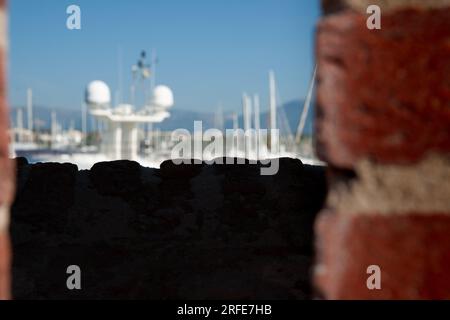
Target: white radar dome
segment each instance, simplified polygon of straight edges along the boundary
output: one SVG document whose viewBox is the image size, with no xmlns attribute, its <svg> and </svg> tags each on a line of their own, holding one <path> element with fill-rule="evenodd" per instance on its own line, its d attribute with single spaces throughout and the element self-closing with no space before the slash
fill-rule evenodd
<svg viewBox="0 0 450 320">
<path fill-rule="evenodd" d="M 168 108 L 174 105 L 174 99 L 172 91 L 169 87 L 163 85 L 159 85 L 154 88 L 153 93 L 153 101 L 152 99 L 153 104 L 157 106 L 157 107 Z"/>
<path fill-rule="evenodd" d="M 86 103 L 90 104 L 91 105 L 106 105 L 110 104 L 111 100 L 111 97 L 110 90 L 106 83 L 105 82 L 96 80 L 98 81 L 93 81 L 89 83 L 86 89 L 86 93 L 85 97 Z"/>
</svg>

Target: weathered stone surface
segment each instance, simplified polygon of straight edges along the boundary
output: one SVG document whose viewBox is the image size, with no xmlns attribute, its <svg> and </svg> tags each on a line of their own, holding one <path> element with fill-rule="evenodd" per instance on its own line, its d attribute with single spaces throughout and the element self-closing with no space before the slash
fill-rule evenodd
<svg viewBox="0 0 450 320">
<path fill-rule="evenodd" d="M 103 195 L 118 196 L 124 196 L 131 195 L 142 187 L 141 174 L 141 167 L 137 162 L 125 160 L 120 161 L 110 162 L 103 162 L 95 164 L 89 172 L 90 176 L 90 179 L 99 193 Z"/>
<path fill-rule="evenodd" d="M 14 251 L 13 270 L 13 294 L 15 298 L 72 299 L 80 298 L 141 299 L 197 299 L 284 298 L 307 299 L 312 297 L 310 277 L 313 255 L 313 225 L 316 214 L 323 204 L 326 192 L 324 169 L 303 164 L 297 160 L 281 159 L 279 173 L 275 176 L 259 176 L 259 165 L 188 165 L 177 167 L 168 162 L 162 165 L 162 170 L 143 168 L 132 162 L 103 163 L 96 165 L 95 170 L 74 172 L 71 167 L 52 164 L 46 166 L 21 164 L 18 172 L 21 189 L 13 208 L 11 231 Z M 81 266 L 83 291 L 70 291 L 66 289 L 66 267 L 73 264 Z M 66 175 L 68 186 L 62 191 L 50 187 L 46 177 Z M 56 198 L 68 199 L 63 206 Z M 56 220 L 58 228 L 49 227 Z M 47 190 L 45 198 L 39 189 Z M 33 196 L 30 191 L 39 192 Z"/>
<path fill-rule="evenodd" d="M 76 175 L 78 171 L 77 166 L 72 164 L 43 163 L 39 163 L 32 166 L 22 166 L 19 170 L 19 176 L 22 181 L 19 181 L 18 192 L 15 203 L 15 219 L 18 221 L 26 221 L 33 222 L 34 227 L 40 229 L 42 233 L 63 232 L 68 219 L 68 209 L 73 205 L 75 192 L 74 191 Z M 21 176 L 22 170 L 26 177 Z"/>
<path fill-rule="evenodd" d="M 416 162 L 431 151 L 446 154 L 450 154 L 450 45 L 448 34 L 450 27 L 450 8 L 440 10 L 424 11 L 411 10 L 383 15 L 382 30 L 368 30 L 366 26 L 366 16 L 349 12 L 324 18 L 319 24 L 317 39 L 318 82 L 317 95 L 317 115 L 316 128 L 318 153 L 321 159 L 337 167 L 351 169 L 360 159 L 370 159 L 380 163 L 410 164 Z"/>
<path fill-rule="evenodd" d="M 450 0 L 379 0 L 322 0 L 322 9 L 325 14 L 329 14 L 339 12 L 345 10 L 353 10 L 365 14 L 367 9 L 371 5 L 377 5 L 381 8 L 383 13 L 389 13 L 394 11 L 408 8 L 421 9 L 429 9 L 444 8 L 450 6 Z"/>
<path fill-rule="evenodd" d="M 186 160 L 191 162 L 193 164 L 186 164 L 182 163 L 178 165 L 175 164 L 171 161 L 166 161 L 161 164 L 159 174 L 161 177 L 168 178 L 190 178 L 195 176 L 201 171 L 203 164 L 195 164 L 193 160 Z"/>
<path fill-rule="evenodd" d="M 357 215 L 337 214 L 328 211 L 321 214 L 316 224 L 318 261 L 315 267 L 315 281 L 325 298 L 330 299 L 450 299 L 450 275 L 448 271 L 450 260 L 450 215 L 416 214 L 412 211 L 409 215 L 391 216 L 372 214 Z M 381 290 L 369 290 L 367 286 L 367 279 L 371 276 L 367 272 L 367 268 L 372 265 L 378 265 L 381 270 Z"/>
</svg>

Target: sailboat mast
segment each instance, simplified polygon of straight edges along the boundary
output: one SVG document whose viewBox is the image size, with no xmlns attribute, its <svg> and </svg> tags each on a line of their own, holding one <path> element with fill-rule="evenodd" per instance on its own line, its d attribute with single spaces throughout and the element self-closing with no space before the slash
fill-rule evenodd
<svg viewBox="0 0 450 320">
<path fill-rule="evenodd" d="M 244 127 L 244 131 L 251 129 L 251 111 L 252 107 L 251 104 L 251 100 L 244 92 L 243 96 L 242 101 L 243 99 L 243 117 Z"/>
<path fill-rule="evenodd" d="M 33 95 L 32 90 L 33 89 L 29 88 L 27 90 L 27 119 L 28 129 L 31 131 L 29 132 L 33 132 Z"/>
<path fill-rule="evenodd" d="M 22 142 L 23 130 L 23 112 L 21 108 L 20 107 L 17 111 L 17 129 L 18 133 L 17 138 L 18 142 Z"/>
<path fill-rule="evenodd" d="M 258 132 L 260 129 L 260 106 L 259 95 L 255 94 L 254 97 L 254 126 L 256 131 Z"/>
<path fill-rule="evenodd" d="M 57 126 L 57 122 L 56 113 L 57 112 L 53 111 L 51 113 L 51 139 L 52 147 L 55 145 L 52 145 L 56 142 Z"/>
<path fill-rule="evenodd" d="M 222 131 L 224 130 L 224 126 L 223 111 L 221 104 L 220 103 L 216 111 L 215 116 L 214 123 L 215 121 L 215 128 L 221 131 Z"/>
<path fill-rule="evenodd" d="M 118 47 L 117 58 L 117 64 L 118 70 L 117 68 L 118 75 L 117 73 L 118 79 L 117 78 L 118 83 L 117 84 L 118 88 L 116 94 L 116 104 L 118 105 L 122 103 L 123 81 L 123 77 L 122 50 L 121 46 Z"/>
<path fill-rule="evenodd" d="M 238 116 L 236 112 L 233 112 L 232 114 L 233 130 L 235 130 L 235 131 L 239 129 L 239 125 Z"/>
<path fill-rule="evenodd" d="M 270 101 L 270 120 L 269 129 L 276 129 L 276 91 L 275 76 L 273 71 L 270 71 L 269 76 Z"/>
<path fill-rule="evenodd" d="M 300 144 L 304 129 L 306 122 L 307 116 L 310 106 L 312 98 L 312 95 L 314 87 L 317 69 L 317 65 L 316 67 L 315 65 L 313 74 L 311 79 L 310 82 L 306 99 L 304 104 L 302 113 L 297 130 L 296 137 L 296 144 Z"/>
<path fill-rule="evenodd" d="M 277 129 L 277 125 L 276 124 L 277 120 L 276 107 L 277 109 L 276 100 L 276 90 L 275 75 L 273 71 L 269 71 L 269 92 L 270 90 L 269 99 L 269 130 L 268 134 L 269 134 L 267 141 L 268 141 L 268 147 L 272 150 L 278 143 L 278 141 L 276 141 L 276 137 L 275 132 L 271 131 Z"/>
<path fill-rule="evenodd" d="M 85 103 L 82 103 L 81 110 L 81 117 L 82 115 L 81 122 L 82 132 L 85 143 L 87 139 L 87 107 Z"/>
</svg>

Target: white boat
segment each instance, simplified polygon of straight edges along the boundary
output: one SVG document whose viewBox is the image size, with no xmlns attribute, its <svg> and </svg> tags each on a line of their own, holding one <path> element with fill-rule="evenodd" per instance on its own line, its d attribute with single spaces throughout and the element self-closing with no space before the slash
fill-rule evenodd
<svg viewBox="0 0 450 320">
<path fill-rule="evenodd" d="M 30 162 L 48 162 L 73 163 L 78 165 L 79 169 L 89 169 L 97 162 L 127 159 L 139 162 L 142 166 L 158 168 L 162 162 L 172 158 L 171 150 L 176 142 L 171 141 L 170 134 L 161 135 L 157 130 L 146 130 L 141 127 L 161 123 L 170 117 L 170 109 L 174 104 L 173 93 L 169 87 L 155 84 L 155 77 L 152 71 L 156 62 L 155 55 L 150 65 L 145 62 L 146 55 L 143 51 L 137 64 L 132 67 L 133 81 L 130 90 L 130 104 L 116 101 L 116 105 L 112 105 L 110 89 L 104 81 L 94 80 L 86 87 L 85 102 L 83 109 L 83 127 L 82 132 L 72 129 L 64 132 L 57 122 L 56 113 L 52 112 L 51 133 L 39 135 L 39 140 L 46 143 L 48 147 L 43 147 L 33 142 L 33 133 L 35 140 L 37 133 L 33 131 L 32 110 L 32 90 L 27 90 L 28 130 L 23 128 L 21 115 L 17 122 L 18 126 L 14 130 L 14 156 L 26 156 Z M 300 154 L 293 138 L 283 144 L 279 137 L 266 134 L 257 140 L 260 143 L 252 144 L 245 138 L 244 148 L 237 146 L 220 154 L 201 153 L 203 161 L 226 156 L 259 160 L 283 157 L 298 158 L 307 164 L 322 164 L 311 155 Z M 259 111 L 259 95 L 254 95 L 252 99 L 244 93 L 243 98 L 243 128 L 245 132 L 251 129 L 260 134 Z M 274 72 L 269 72 L 269 129 L 277 129 L 277 94 Z M 99 144 L 88 146 L 80 141 L 86 141 L 87 133 L 86 126 L 88 113 L 98 121 Z M 300 140 L 311 98 L 315 74 L 314 73 L 300 122 L 297 138 Z M 142 88 L 145 99 L 140 108 L 136 107 L 136 88 Z M 233 130 L 239 129 L 238 116 L 233 114 Z M 223 120 L 220 115 L 217 121 L 223 129 Z M 188 153 L 184 158 L 197 158 Z M 194 133 L 193 144 L 199 138 Z M 23 136 L 27 136 L 28 142 L 23 142 Z M 201 138 L 200 144 L 203 145 L 205 141 Z M 248 146 L 258 145 L 257 149 Z M 225 134 L 225 139 L 231 138 Z M 271 146 L 277 144 L 277 149 Z M 147 144 L 146 148 L 141 147 Z"/>
</svg>

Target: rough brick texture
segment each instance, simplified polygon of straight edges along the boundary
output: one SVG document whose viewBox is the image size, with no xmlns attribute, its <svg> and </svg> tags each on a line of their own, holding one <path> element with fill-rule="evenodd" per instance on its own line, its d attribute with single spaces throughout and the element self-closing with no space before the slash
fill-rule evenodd
<svg viewBox="0 0 450 320">
<path fill-rule="evenodd" d="M 0 204 L 12 202 L 13 192 L 12 182 L 14 176 L 12 163 L 9 159 L 9 136 L 8 132 L 9 124 L 9 120 L 7 102 L 7 94 L 6 77 L 5 79 L 6 71 L 5 69 L 6 65 L 6 60 L 5 45 L 1 37 L 2 30 L 4 27 L 5 21 L 1 21 L 2 19 L 5 20 L 4 14 L 1 9 L 1 2 L 0 2 Z"/>
<path fill-rule="evenodd" d="M 315 271 L 316 284 L 328 299 L 450 299 L 450 274 L 448 269 L 450 262 L 450 215 L 428 215 L 414 214 L 398 216 L 365 215 L 349 215 L 324 212 L 317 222 L 316 229 L 319 239 L 318 248 L 320 253 Z M 368 290 L 366 283 L 369 276 L 366 268 L 371 265 L 378 265 L 381 269 L 381 290 Z"/>
<path fill-rule="evenodd" d="M 361 13 L 366 13 L 367 8 L 371 5 L 379 5 L 383 13 L 391 12 L 405 8 L 430 9 L 450 6 L 450 0 L 322 0 L 322 7 L 325 14 L 335 13 L 344 10 L 352 10 Z"/>
<path fill-rule="evenodd" d="M 358 14 L 351 11 L 326 17 L 319 23 L 317 41 L 318 82 L 317 95 L 318 112 L 316 127 L 318 153 L 321 159 L 335 166 L 343 168 L 352 168 L 361 158 L 368 158 L 380 163 L 403 164 L 414 163 L 430 151 L 450 154 L 450 7 L 439 10 L 413 10 L 399 11 L 392 14 L 382 14 L 382 30 L 369 30 L 366 26 L 367 15 Z"/>
<path fill-rule="evenodd" d="M 9 237 L 7 233 L 3 232 L 4 233 L 0 233 L 0 300 L 5 299 L 10 299 L 10 264 L 11 258 Z"/>
<path fill-rule="evenodd" d="M 6 57 L 6 4 L 4 0 L 0 0 L 0 5 L 0 300 L 10 298 L 10 247 L 9 238 L 7 230 L 9 218 L 9 205 L 11 204 L 13 195 L 13 167 L 12 163 L 9 159 L 9 150 L 8 146 L 9 142 L 8 127 L 9 121 L 6 94 L 6 79 L 5 75 Z"/>
</svg>

